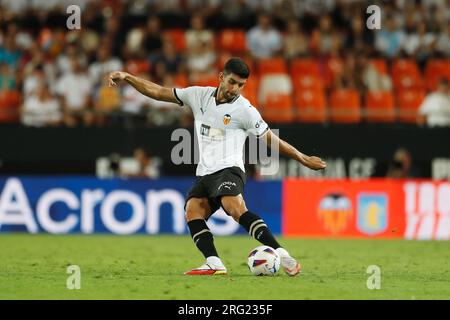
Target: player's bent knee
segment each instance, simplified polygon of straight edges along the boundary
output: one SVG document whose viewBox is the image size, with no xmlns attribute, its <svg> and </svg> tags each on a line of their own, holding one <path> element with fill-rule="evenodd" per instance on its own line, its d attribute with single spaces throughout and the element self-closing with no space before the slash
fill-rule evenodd
<svg viewBox="0 0 450 320">
<path fill-rule="evenodd" d="M 241 195 L 237 196 L 222 196 L 221 201 L 222 207 L 226 213 L 233 217 L 234 221 L 239 221 L 240 216 L 247 211 L 247 209 L 244 201 Z"/>
<path fill-rule="evenodd" d="M 210 214 L 211 209 L 210 208 L 207 199 L 197 198 L 192 198 L 190 199 L 189 199 L 186 205 L 186 211 L 185 218 L 187 222 L 198 219 L 206 219 Z"/>
<path fill-rule="evenodd" d="M 187 210 L 185 216 L 186 222 L 189 222 L 193 220 L 200 219 L 205 219 L 204 216 L 200 215 L 200 214 L 193 211 L 191 211 Z"/>
<path fill-rule="evenodd" d="M 233 219 L 237 222 L 239 222 L 240 217 L 241 217 L 244 212 L 241 211 L 243 210 L 235 210 L 231 215 Z"/>
<path fill-rule="evenodd" d="M 242 208 L 241 207 L 233 206 L 226 206 L 228 207 L 223 207 L 224 211 L 236 220 L 244 213 Z"/>
</svg>

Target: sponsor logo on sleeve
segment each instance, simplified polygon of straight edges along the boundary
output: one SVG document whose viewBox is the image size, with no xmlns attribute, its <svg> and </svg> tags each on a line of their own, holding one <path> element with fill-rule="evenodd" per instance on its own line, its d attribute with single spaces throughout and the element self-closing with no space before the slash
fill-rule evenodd
<svg viewBox="0 0 450 320">
<path fill-rule="evenodd" d="M 263 122 L 263 120 L 261 119 L 255 124 L 255 128 L 258 129 L 260 127 Z"/>
</svg>

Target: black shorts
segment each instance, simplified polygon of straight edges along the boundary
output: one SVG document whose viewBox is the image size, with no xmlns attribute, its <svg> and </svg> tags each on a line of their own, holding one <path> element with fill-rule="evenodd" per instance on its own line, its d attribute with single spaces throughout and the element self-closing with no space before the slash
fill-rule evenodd
<svg viewBox="0 0 450 320">
<path fill-rule="evenodd" d="M 221 207 L 221 197 L 227 195 L 232 196 L 236 196 L 243 193 L 246 180 L 245 173 L 238 167 L 229 167 L 205 176 L 199 176 L 189 191 L 186 198 L 186 203 L 191 197 L 200 198 L 207 198 L 210 206 L 212 210 L 211 215 Z"/>
</svg>

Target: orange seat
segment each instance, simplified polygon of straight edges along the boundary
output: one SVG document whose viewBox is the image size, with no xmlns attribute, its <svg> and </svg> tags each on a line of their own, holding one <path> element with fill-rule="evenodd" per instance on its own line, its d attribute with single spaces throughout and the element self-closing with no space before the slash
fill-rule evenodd
<svg viewBox="0 0 450 320">
<path fill-rule="evenodd" d="M 295 91 L 313 89 L 317 90 L 321 90 L 325 87 L 321 78 L 315 75 L 309 74 L 298 74 L 298 75 L 292 78 L 292 83 L 293 81 Z"/>
<path fill-rule="evenodd" d="M 229 51 L 235 54 L 244 52 L 247 50 L 246 41 L 246 35 L 244 31 L 239 29 L 226 29 L 219 33 L 219 42 L 218 44 L 220 49 Z"/>
<path fill-rule="evenodd" d="M 0 122 L 18 122 L 20 117 L 19 109 L 21 104 L 21 95 L 19 91 L 9 90 L 2 90 L 0 93 Z"/>
<path fill-rule="evenodd" d="M 413 123 L 417 123 L 417 113 L 418 109 L 423 101 L 425 97 L 425 92 L 422 90 L 404 90 L 397 93 L 397 103 L 399 110 L 399 120 L 403 122 Z"/>
<path fill-rule="evenodd" d="M 371 122 L 391 122 L 395 120 L 395 114 L 394 99 L 393 94 L 389 91 L 373 91 L 367 93 L 365 97 L 365 109 L 366 119 Z"/>
<path fill-rule="evenodd" d="M 371 64 L 375 67 L 376 70 L 382 74 L 387 74 L 388 72 L 387 64 L 385 59 L 372 59 L 368 62 Z"/>
<path fill-rule="evenodd" d="M 391 74 L 392 74 L 393 83 L 396 90 L 415 89 L 419 89 L 423 88 L 423 84 L 422 77 L 415 61 L 411 59 L 398 59 L 393 62 Z"/>
<path fill-rule="evenodd" d="M 394 88 L 397 90 L 402 91 L 408 89 L 419 89 L 419 90 L 423 88 L 423 81 L 420 74 L 419 73 L 411 72 L 407 71 L 409 72 L 404 72 L 393 75 L 393 80 Z"/>
<path fill-rule="evenodd" d="M 229 59 L 233 57 L 233 55 L 229 52 L 220 52 L 217 61 L 217 66 L 219 70 L 223 70 L 224 67 L 226 63 Z M 250 69 L 250 73 L 252 78 L 254 75 L 254 73 L 252 72 L 254 69 L 254 64 L 253 60 L 249 57 L 239 57 L 246 63 Z"/>
<path fill-rule="evenodd" d="M 300 91 L 296 91 L 295 95 L 295 99 L 297 112 L 297 119 L 302 122 L 326 122 L 326 101 L 324 92 L 320 89 L 316 90 L 312 89 L 307 89 Z"/>
<path fill-rule="evenodd" d="M 357 123 L 361 121 L 361 107 L 359 95 L 358 91 L 353 89 L 338 89 L 333 91 L 330 95 L 329 103 L 330 107 L 330 118 L 332 122 L 341 123 Z"/>
<path fill-rule="evenodd" d="M 177 52 L 181 52 L 185 51 L 186 47 L 185 31 L 182 29 L 170 29 L 165 31 L 164 32 L 164 36 L 168 38 L 172 41 Z"/>
<path fill-rule="evenodd" d="M 444 78 L 450 81 L 450 60 L 440 60 L 436 59 L 434 60 L 430 60 L 427 64 L 425 70 L 425 77 L 428 90 L 436 90 L 438 83 L 441 78 Z"/>
<path fill-rule="evenodd" d="M 199 78 L 191 82 L 191 85 L 194 86 L 208 86 L 217 87 L 219 84 L 219 79 L 217 75 L 201 75 Z"/>
<path fill-rule="evenodd" d="M 233 55 L 229 52 L 220 52 L 217 59 L 217 65 L 218 69 L 222 71 L 226 63 L 229 59 L 233 57 Z"/>
<path fill-rule="evenodd" d="M 302 59 L 298 58 L 294 60 L 293 60 L 290 67 L 290 71 L 292 78 L 295 78 L 302 75 L 310 75 L 319 77 L 320 71 L 319 65 L 317 61 L 312 59 Z"/>
<path fill-rule="evenodd" d="M 188 86 L 189 84 L 187 75 L 184 73 L 179 73 L 175 75 L 174 79 L 174 83 L 176 87 L 180 88 L 184 88 Z"/>
<path fill-rule="evenodd" d="M 392 67 L 392 72 L 391 72 L 393 75 L 406 72 L 407 73 L 415 73 L 419 74 L 419 70 L 415 61 L 416 60 L 410 59 L 398 59 L 393 62 Z"/>
<path fill-rule="evenodd" d="M 262 59 L 258 61 L 258 72 L 259 76 L 262 76 L 268 74 L 285 74 L 287 73 L 287 69 L 286 64 L 284 59 L 280 58 L 269 58 L 267 59 Z"/>
<path fill-rule="evenodd" d="M 271 122 L 290 122 L 294 120 L 293 110 L 292 108 L 293 104 L 291 95 L 285 94 L 268 94 L 265 99 L 265 104 L 263 110 L 263 116 L 266 121 Z"/>
<path fill-rule="evenodd" d="M 333 57 L 328 59 L 325 65 L 325 84 L 328 88 L 329 87 L 333 86 L 338 75 L 342 74 L 344 64 L 341 58 L 335 58 Z"/>
<path fill-rule="evenodd" d="M 145 73 L 149 73 L 151 68 L 150 62 L 148 60 L 144 59 L 133 59 L 128 61 L 127 60 L 125 68 L 127 72 L 129 72 L 133 74 Z"/>
<path fill-rule="evenodd" d="M 291 78 L 286 74 L 268 74 L 261 77 L 259 82 L 258 91 L 258 102 L 263 105 L 265 104 L 265 99 L 267 95 L 271 94 L 275 94 L 275 95 L 279 94 L 290 95 L 293 93 L 293 88 Z"/>
<path fill-rule="evenodd" d="M 247 79 L 247 80 L 241 92 L 241 93 L 244 97 L 248 99 L 253 106 L 257 106 L 258 104 L 258 92 L 259 80 L 256 76 L 252 76 Z"/>
</svg>

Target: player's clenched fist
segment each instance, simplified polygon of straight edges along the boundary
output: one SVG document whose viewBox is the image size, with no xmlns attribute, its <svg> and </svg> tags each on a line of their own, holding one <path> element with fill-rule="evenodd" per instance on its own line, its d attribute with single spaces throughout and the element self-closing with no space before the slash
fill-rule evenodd
<svg viewBox="0 0 450 320">
<path fill-rule="evenodd" d="M 109 74 L 109 86 L 114 86 L 116 85 L 118 80 L 124 80 L 126 76 L 130 75 L 126 72 L 120 71 L 114 71 Z"/>
</svg>

